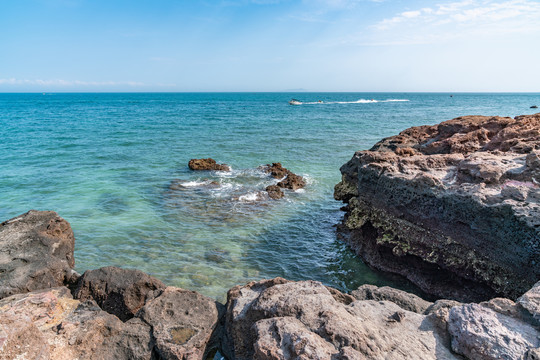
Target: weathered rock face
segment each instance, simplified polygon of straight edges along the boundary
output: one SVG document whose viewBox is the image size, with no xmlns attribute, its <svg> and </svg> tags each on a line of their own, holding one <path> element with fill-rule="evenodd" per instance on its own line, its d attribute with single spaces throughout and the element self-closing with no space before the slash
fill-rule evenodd
<svg viewBox="0 0 540 360">
<path fill-rule="evenodd" d="M 74 235 L 69 223 L 52 211 L 32 211 L 6 221 L 0 224 L 0 299 L 10 295 L 27 292 L 39 289 L 61 286 L 72 280 L 76 275 L 72 269 L 74 265 Z"/>
<path fill-rule="evenodd" d="M 225 171 L 230 171 L 230 167 L 225 164 L 217 164 L 217 163 L 214 159 L 210 158 L 205 158 L 207 159 L 191 159 L 188 163 L 188 167 L 192 170 L 204 170 Z"/>
<path fill-rule="evenodd" d="M 148 275 L 139 270 L 125 269 L 110 266 L 94 270 L 86 271 L 79 279 L 74 289 L 73 293 L 75 298 L 82 301 L 93 300 L 104 310 L 116 316 L 122 321 L 126 321 L 133 317 L 144 305 L 149 300 L 160 294 L 159 290 L 165 289 L 166 285 L 159 280 Z"/>
<path fill-rule="evenodd" d="M 219 323 L 223 305 L 219 304 L 212 300 L 196 292 L 168 286 L 160 296 L 148 302 L 141 310 L 137 316 L 152 326 L 152 333 L 155 339 L 157 353 L 164 359 L 204 359 L 211 350 L 217 348 L 220 334 Z"/>
<path fill-rule="evenodd" d="M 226 324 L 227 336 L 224 345 L 224 352 L 230 359 L 250 359 L 254 358 L 267 359 L 344 359 L 402 359 L 406 358 L 427 359 L 455 359 L 444 337 L 440 335 L 436 324 L 426 316 L 405 310 L 394 303 L 388 301 L 356 300 L 352 297 L 313 281 L 292 282 L 279 278 L 234 287 L 228 294 Z"/>
<path fill-rule="evenodd" d="M 335 198 L 347 202 L 345 221 L 339 228 L 341 237 L 368 263 L 375 268 L 403 275 L 427 292 L 436 296 L 467 301 L 477 301 L 499 296 L 515 299 L 530 288 L 540 277 L 540 114 L 510 118 L 475 116 L 462 117 L 433 126 L 414 127 L 379 142 L 371 150 L 357 152 L 352 159 L 341 168 L 342 180 L 335 188 Z"/>
<path fill-rule="evenodd" d="M 30 358 L 35 359 L 157 359 L 205 359 L 207 352 L 217 347 L 219 316 L 217 305 L 214 301 L 194 292 L 176 288 L 167 288 L 157 297 L 147 302 L 141 311 L 134 317 L 124 322 L 117 317 L 102 310 L 94 300 L 80 301 L 72 298 L 69 288 L 61 287 L 10 296 L 0 301 L 0 359 Z"/>
</svg>

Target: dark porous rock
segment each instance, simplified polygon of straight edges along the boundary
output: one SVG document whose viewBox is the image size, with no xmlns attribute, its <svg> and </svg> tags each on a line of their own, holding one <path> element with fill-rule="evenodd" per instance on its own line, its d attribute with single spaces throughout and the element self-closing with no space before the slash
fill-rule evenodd
<svg viewBox="0 0 540 360">
<path fill-rule="evenodd" d="M 515 118 L 476 116 L 461 117 L 432 126 L 414 127 L 381 141 L 368 151 L 358 151 L 348 163 L 341 167 L 342 181 L 335 186 L 334 197 L 348 204 L 344 221 L 338 228 L 338 235 L 372 267 L 405 276 L 427 293 L 439 297 L 464 301 L 484 301 L 498 296 L 515 300 L 540 279 L 540 145 L 540 114 L 519 116 Z"/>
<path fill-rule="evenodd" d="M 165 359 L 205 359 L 208 353 L 218 347 L 218 340 L 221 335 L 220 318 L 223 313 L 222 305 L 196 292 L 172 287 L 167 287 L 162 294 L 146 303 L 137 315 L 146 323 L 152 326 L 152 331 L 159 357 Z"/>
<path fill-rule="evenodd" d="M 277 183 L 277 187 L 295 190 L 305 187 L 306 183 L 304 178 L 298 175 L 293 173 L 289 170 L 285 168 L 279 163 L 271 163 L 273 164 L 268 164 L 262 167 L 263 170 L 268 173 L 273 177 L 277 179 L 283 179 Z"/>
<path fill-rule="evenodd" d="M 349 359 L 402 359 L 406 358 L 429 359 L 456 359 L 439 334 L 435 326 L 426 316 L 405 310 L 390 301 L 356 300 L 346 295 L 338 296 L 338 290 L 330 289 L 318 282 L 312 281 L 291 282 L 281 278 L 271 279 L 232 288 L 228 294 L 226 321 L 226 335 L 223 345 L 224 354 L 231 359 Z"/>
<path fill-rule="evenodd" d="M 38 290 L 30 293 L 13 295 L 0 301 L 0 359 L 15 359 L 19 358 L 38 359 L 132 359 L 149 360 L 155 358 L 153 351 L 154 346 L 150 326 L 135 318 L 124 323 L 116 317 L 102 310 L 92 301 L 82 302 L 73 299 L 69 290 L 63 287 L 44 290 Z M 7 341 L 2 341 L 6 333 Z"/>
<path fill-rule="evenodd" d="M 188 164 L 188 167 L 192 170 L 204 170 L 225 171 L 230 171 L 230 167 L 225 164 L 217 164 L 215 160 L 211 158 L 207 158 L 205 159 L 191 159 Z"/>
<path fill-rule="evenodd" d="M 433 303 L 424 300 L 418 296 L 404 291 L 392 288 L 387 286 L 379 287 L 372 285 L 363 285 L 357 289 L 351 292 L 351 295 L 358 300 L 377 300 L 379 301 L 384 300 L 393 302 L 402 308 L 406 310 L 421 314 L 425 312 Z"/>
<path fill-rule="evenodd" d="M 60 286 L 74 280 L 77 275 L 72 269 L 74 265 L 74 235 L 69 223 L 52 211 L 38 211 L 32 210 L 27 213 L 6 221 L 0 224 L 0 299 L 14 294 L 29 292 L 34 290 Z"/>
<path fill-rule="evenodd" d="M 304 179 L 300 176 L 292 173 L 289 173 L 285 179 L 277 183 L 277 186 L 288 189 L 295 190 L 305 187 L 306 183 Z"/>
<path fill-rule="evenodd" d="M 271 186 L 267 186 L 266 189 L 265 189 L 271 199 L 279 199 L 284 197 L 284 194 L 280 187 L 276 185 L 269 185 Z"/>
<path fill-rule="evenodd" d="M 274 178 L 278 179 L 282 179 L 283 178 L 290 173 L 290 171 L 282 166 L 281 163 L 271 163 L 273 164 L 268 164 L 262 167 L 263 170 L 268 173 Z"/>
<path fill-rule="evenodd" d="M 125 269 L 110 266 L 94 270 L 86 271 L 79 279 L 73 291 L 74 297 L 79 300 L 84 301 L 91 299 L 95 300 L 102 309 L 116 316 L 123 321 L 126 321 L 133 317 L 144 305 L 148 300 L 153 298 L 160 293 L 156 290 L 166 289 L 166 285 L 159 280 L 146 274 L 139 270 Z"/>
<path fill-rule="evenodd" d="M 452 338 L 451 342 L 453 350 L 469 359 L 487 360 L 504 359 L 524 359 L 532 351 L 540 346 L 540 332 L 534 327 L 527 323 L 513 317 L 499 313 L 487 307 L 477 304 L 469 304 L 455 307 L 450 310 L 448 322 L 448 330 Z"/>
</svg>

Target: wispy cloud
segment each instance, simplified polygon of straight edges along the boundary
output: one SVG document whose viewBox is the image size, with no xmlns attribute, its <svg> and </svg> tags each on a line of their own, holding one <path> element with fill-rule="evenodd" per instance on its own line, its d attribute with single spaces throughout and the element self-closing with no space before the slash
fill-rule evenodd
<svg viewBox="0 0 540 360">
<path fill-rule="evenodd" d="M 463 0 L 463 1 L 440 4 L 433 7 L 428 7 L 399 13 L 392 17 L 383 20 L 374 25 L 374 28 L 378 30 L 388 30 L 400 26 L 439 26 L 448 24 L 463 25 L 471 25 L 475 27 L 497 26 L 505 31 L 528 30 L 534 25 L 540 26 L 540 2 L 531 0 L 515 0 L 505 1 L 483 0 Z M 499 23 L 503 20 L 518 20 L 518 21 Z"/>
<path fill-rule="evenodd" d="M 27 79 L 5 78 L 0 78 L 0 85 L 26 85 L 49 86 L 89 86 L 87 87 L 96 86 L 129 86 L 134 87 L 145 86 L 146 84 L 139 82 L 129 81 L 125 82 L 105 81 L 86 81 L 74 80 L 52 79 L 45 80 L 43 79 Z"/>
</svg>

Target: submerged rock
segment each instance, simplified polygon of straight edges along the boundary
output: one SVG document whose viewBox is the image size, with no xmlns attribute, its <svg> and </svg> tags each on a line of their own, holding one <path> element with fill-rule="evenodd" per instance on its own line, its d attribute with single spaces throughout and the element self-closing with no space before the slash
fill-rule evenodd
<svg viewBox="0 0 540 360">
<path fill-rule="evenodd" d="M 61 286 L 73 280 L 78 276 L 72 269 L 74 265 L 74 236 L 70 224 L 52 211 L 38 211 L 33 210 L 0 224 L 0 299 L 10 295 L 28 292 L 39 289 Z"/>
<path fill-rule="evenodd" d="M 342 180 L 335 188 L 334 197 L 347 203 L 345 219 L 339 230 L 339 235 L 369 264 L 375 268 L 403 275 L 427 292 L 436 296 L 467 301 L 481 301 L 500 295 L 514 299 L 530 288 L 540 277 L 540 114 L 511 118 L 476 116 L 463 117 L 444 122 L 438 125 L 414 127 L 379 142 L 370 151 L 358 151 L 351 160 L 341 167 Z"/>
<path fill-rule="evenodd" d="M 230 167 L 228 165 L 224 164 L 217 164 L 215 160 L 211 158 L 208 158 L 204 159 L 191 159 L 188 164 L 188 167 L 192 170 L 204 170 L 225 171 L 230 171 Z"/>
</svg>

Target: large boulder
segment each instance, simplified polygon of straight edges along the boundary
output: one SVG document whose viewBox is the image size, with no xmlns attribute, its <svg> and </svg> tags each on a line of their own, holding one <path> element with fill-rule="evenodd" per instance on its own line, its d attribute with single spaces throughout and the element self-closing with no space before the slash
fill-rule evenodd
<svg viewBox="0 0 540 360">
<path fill-rule="evenodd" d="M 155 339 L 156 351 L 162 359 L 205 359 L 209 352 L 218 348 L 218 340 L 221 335 L 220 319 L 223 312 L 222 305 L 196 292 L 172 287 L 167 287 L 160 296 L 147 302 L 137 315 L 146 323 L 152 326 L 152 334 Z"/>
<path fill-rule="evenodd" d="M 24 214 L 4 222 L 0 224 L 0 299 L 15 294 L 29 292 L 34 290 L 62 286 L 75 279 L 77 275 L 72 269 L 74 265 L 74 236 L 70 224 L 52 211 L 38 211 L 32 210 Z"/>
<path fill-rule="evenodd" d="M 153 354 L 154 342 L 149 325 L 136 318 L 124 323 L 115 316 L 101 310 L 94 301 L 81 302 L 73 299 L 69 290 L 64 287 L 44 290 L 38 290 L 30 293 L 14 295 L 0 301 L 0 359 L 105 359 L 132 359 L 149 360 L 155 358 Z"/>
<path fill-rule="evenodd" d="M 540 122 L 540 114 L 519 116 L 515 118 L 476 116 L 460 117 L 437 125 L 414 127 L 381 141 L 368 151 L 358 151 L 350 161 L 341 167 L 342 180 L 335 188 L 334 197 L 347 203 L 345 219 L 339 227 L 339 236 L 345 241 L 372 267 L 405 276 L 426 292 L 436 296 L 464 301 L 480 301 L 499 296 L 515 299 L 530 288 L 540 277 Z"/>
<path fill-rule="evenodd" d="M 529 353 L 540 346 L 540 332 L 533 326 L 519 319 L 493 310 L 485 306 L 477 304 L 468 304 L 454 307 L 449 311 L 448 330 L 452 338 L 452 349 L 459 354 L 463 355 L 470 359 L 486 360 L 507 359 L 525 359 Z"/>
<path fill-rule="evenodd" d="M 314 281 L 291 282 L 281 278 L 271 279 L 232 288 L 228 294 L 226 321 L 226 335 L 223 346 L 224 353 L 231 359 L 250 359 L 254 358 L 267 359 L 322 359 L 339 358 L 362 359 L 402 359 L 406 358 L 429 359 L 456 359 L 439 333 L 436 327 L 427 316 L 408 311 L 389 301 L 357 300 Z"/>
<path fill-rule="evenodd" d="M 306 186 L 306 182 L 304 178 L 296 174 L 285 168 L 279 163 L 273 163 L 262 166 L 262 170 L 266 172 L 276 179 L 281 179 L 277 184 L 278 187 L 293 190 L 297 190 Z"/>
<path fill-rule="evenodd" d="M 159 294 L 159 290 L 167 287 L 159 280 L 139 270 L 129 269 L 123 269 L 110 266 L 94 270 L 86 271 L 79 279 L 74 289 L 73 293 L 75 298 L 82 301 L 93 300 L 104 310 L 115 315 L 122 321 L 126 321 L 133 317 L 145 304 L 148 300 L 153 298 Z"/>
</svg>

